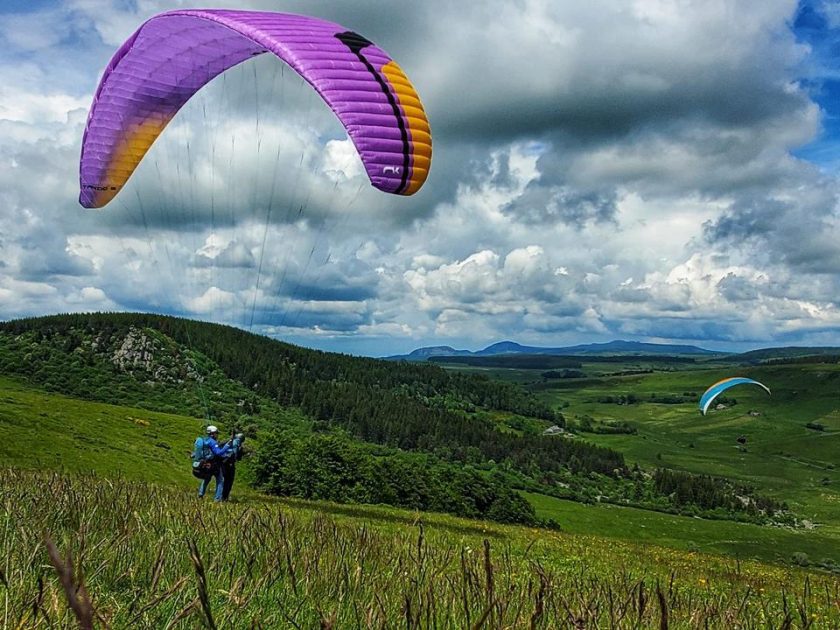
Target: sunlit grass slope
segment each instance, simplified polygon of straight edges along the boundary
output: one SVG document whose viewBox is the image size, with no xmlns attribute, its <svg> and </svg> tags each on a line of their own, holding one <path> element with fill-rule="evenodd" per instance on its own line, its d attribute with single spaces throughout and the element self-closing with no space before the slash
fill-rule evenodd
<svg viewBox="0 0 840 630">
<path fill-rule="evenodd" d="M 0 470 L 0 513 L 4 627 L 74 627 L 63 594 L 45 550 L 45 535 L 55 541 L 61 553 L 73 552 L 72 593 L 83 580 L 92 606 L 81 593 L 80 614 L 118 628 L 217 628 L 354 627 L 464 628 L 836 627 L 840 622 L 840 584 L 837 578 L 755 563 L 582 536 L 418 514 L 407 521 L 405 512 L 280 501 L 249 501 L 219 505 L 199 501 L 177 487 L 19 469 Z"/>
<path fill-rule="evenodd" d="M 555 519 L 569 529 L 625 538 L 633 537 L 666 545 L 787 561 L 796 553 L 806 553 L 813 562 L 840 560 L 840 403 L 840 364 L 794 364 L 753 367 L 684 365 L 677 370 L 618 376 L 603 374 L 604 364 L 614 371 L 631 371 L 649 367 L 630 358 L 626 364 L 585 363 L 580 367 L 588 378 L 543 380 L 540 370 L 492 370 L 494 377 L 530 385 L 536 384 L 540 397 L 563 413 L 572 427 L 583 418 L 630 423 L 638 433 L 610 435 L 583 433 L 576 437 L 621 451 L 630 465 L 636 462 L 648 469 L 661 466 L 738 479 L 758 487 L 760 491 L 787 502 L 798 515 L 817 524 L 816 529 L 795 531 L 731 523 L 712 522 L 603 505 L 586 506 L 539 495 L 527 495 L 540 517 Z M 696 401 L 707 386 L 724 377 L 738 374 L 750 376 L 767 384 L 773 392 L 770 398 L 759 388 L 739 387 L 726 394 L 738 400 L 735 406 L 700 416 Z M 682 397 L 686 402 L 678 404 L 651 403 L 650 398 Z M 633 394 L 639 402 L 629 405 L 604 402 Z M 822 432 L 805 426 L 810 423 L 822 425 Z M 743 447 L 736 441 L 740 437 L 747 439 Z"/>
<path fill-rule="evenodd" d="M 813 561 L 840 555 L 840 414 L 840 366 L 828 364 L 796 365 L 695 369 L 557 383 L 540 393 L 544 400 L 561 408 L 570 425 L 585 416 L 604 421 L 627 421 L 638 430 L 636 434 L 610 435 L 583 434 L 581 438 L 621 451 L 629 462 L 647 467 L 661 466 L 742 480 L 777 498 L 786 501 L 797 514 L 818 524 L 816 530 L 785 531 L 736 524 L 708 523 L 693 519 L 659 518 L 628 509 L 622 521 L 642 538 L 649 536 L 664 544 L 789 560 L 794 553 L 807 553 Z M 682 404 L 650 403 L 651 396 L 699 394 L 711 383 L 732 374 L 744 374 L 760 380 L 772 389 L 771 398 L 758 388 L 740 387 L 729 391 L 738 404 L 701 416 L 692 395 Z M 540 516 L 584 525 L 579 507 L 546 497 L 531 497 Z M 590 519 L 593 532 L 622 535 L 621 531 L 605 524 L 618 522 L 607 517 Z M 632 393 L 640 402 L 622 406 L 602 401 Z M 809 422 L 823 425 L 823 432 L 806 427 Z M 529 375 L 520 373 L 512 377 L 524 383 Z M 615 510 L 601 506 L 594 513 Z M 736 440 L 746 438 L 744 448 Z M 646 522 L 654 518 L 658 525 Z"/>
<path fill-rule="evenodd" d="M 189 456 L 193 442 L 204 426 L 200 419 L 79 400 L 40 391 L 10 379 L 0 378 L 0 456 L 5 465 L 32 468 L 61 469 L 74 472 L 93 472 L 105 477 L 121 476 L 137 480 L 182 484 L 192 481 Z"/>
<path fill-rule="evenodd" d="M 0 453 L 6 466 L 94 473 L 105 478 L 121 478 L 183 487 L 185 496 L 191 495 L 196 482 L 189 472 L 188 449 L 204 425 L 200 419 L 85 401 L 43 392 L 9 379 L 0 379 Z M 794 552 L 804 552 L 814 561 L 834 558 L 838 541 L 822 529 L 815 531 L 794 531 L 720 521 L 709 521 L 614 506 L 588 505 L 537 495 L 527 495 L 542 517 L 554 519 L 568 533 L 589 534 L 671 547 L 788 562 Z M 244 484 L 247 474 L 242 476 L 234 495 L 249 501 L 265 500 Z M 362 506 L 340 508 L 376 520 L 385 512 Z M 407 513 L 393 510 L 390 515 Z"/>
<path fill-rule="evenodd" d="M 790 564 L 796 557 L 813 565 L 835 566 L 840 558 L 840 538 L 825 529 L 810 530 L 766 526 L 722 520 L 708 520 L 607 504 L 586 505 L 539 494 L 526 493 L 526 497 L 534 506 L 539 516 L 552 519 L 561 524 L 565 531 L 622 539 L 642 545 L 654 545 L 683 550 L 729 555 L 738 558 L 754 558 L 769 562 Z"/>
<path fill-rule="evenodd" d="M 126 479 L 192 487 L 198 483 L 190 472 L 192 446 L 196 437 L 203 434 L 206 423 L 204 419 L 82 400 L 39 390 L 13 379 L 0 377 L 0 458 L 5 466 L 66 471 L 76 473 L 93 473 L 101 477 Z M 290 427 L 302 421 L 300 414 L 290 409 L 278 412 Z M 236 493 L 248 492 L 245 475 Z M 221 425 L 222 432 L 231 428 Z"/>
</svg>

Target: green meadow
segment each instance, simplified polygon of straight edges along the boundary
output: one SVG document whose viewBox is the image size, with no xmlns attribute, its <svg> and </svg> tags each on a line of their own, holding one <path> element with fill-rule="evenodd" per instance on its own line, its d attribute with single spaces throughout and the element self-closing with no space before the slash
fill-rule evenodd
<svg viewBox="0 0 840 630">
<path fill-rule="evenodd" d="M 541 396 L 555 406 L 562 406 L 564 415 L 573 423 L 583 415 L 605 421 L 627 421 L 638 431 L 635 435 L 604 435 L 586 434 L 586 439 L 622 451 L 629 462 L 649 466 L 665 466 L 695 472 L 744 480 L 775 496 L 787 500 L 793 510 L 832 529 L 840 519 L 840 366 L 819 364 L 663 372 L 634 376 L 603 379 L 579 389 L 551 389 L 541 392 Z M 768 385 L 773 394 L 769 397 L 759 388 L 742 386 L 727 393 L 738 403 L 721 410 L 710 410 L 706 417 L 700 414 L 694 401 L 681 404 L 665 404 L 646 402 L 652 395 L 696 393 L 698 398 L 707 385 L 733 373 L 743 373 Z M 640 402 L 627 405 L 598 402 L 604 398 L 633 393 Z M 806 428 L 810 422 L 822 425 L 822 431 Z M 746 438 L 743 446 L 736 441 L 740 437 Z"/>
<path fill-rule="evenodd" d="M 655 466 L 662 463 L 696 472 L 737 476 L 756 483 L 789 501 L 796 512 L 815 519 L 815 529 L 792 529 L 695 518 L 607 504 L 589 505 L 533 493 L 525 493 L 540 517 L 554 519 L 566 533 L 597 536 L 688 551 L 701 551 L 789 564 L 794 553 L 804 553 L 813 564 L 826 560 L 840 563 L 840 502 L 837 485 L 823 485 L 820 480 L 834 472 L 805 463 L 807 448 L 782 456 L 772 454 L 775 447 L 766 447 L 765 456 L 754 453 L 751 436 L 745 453 L 739 452 L 734 438 L 756 428 L 756 423 L 771 424 L 766 416 L 747 416 L 746 410 L 754 407 L 764 413 L 770 400 L 741 389 L 735 408 L 703 417 L 687 406 L 638 403 L 633 405 L 600 404 L 591 400 L 601 396 L 631 391 L 651 392 L 680 391 L 691 384 L 687 374 L 658 374 L 632 379 L 623 378 L 609 386 L 576 392 L 573 398 L 568 390 L 544 394 L 571 404 L 563 410 L 571 423 L 579 413 L 606 419 L 631 419 L 639 434 L 614 436 L 585 434 L 584 438 L 612 446 L 628 454 L 628 460 Z M 189 447 L 204 425 L 201 419 L 80 400 L 44 392 L 4 377 L 0 381 L 0 452 L 6 465 L 22 468 L 49 469 L 179 486 L 189 495 L 196 483 L 189 471 Z M 801 421 L 774 427 L 784 442 L 797 445 L 837 440 L 835 433 L 811 431 Z M 246 462 L 234 494 L 254 500 L 262 496 L 247 486 L 248 471 Z M 630 383 L 652 380 L 643 388 Z M 290 422 L 300 420 L 289 410 Z M 750 473 L 753 466 L 763 474 Z M 355 506 L 363 513 L 369 508 Z"/>
<path fill-rule="evenodd" d="M 169 628 L 392 627 L 548 628 L 609 627 L 837 627 L 840 621 L 838 580 L 825 572 L 808 572 L 788 564 L 761 564 L 748 556 L 774 558 L 768 546 L 793 544 L 768 528 L 687 518 L 603 505 L 588 506 L 537 496 L 527 497 L 562 524 L 563 531 L 533 529 L 381 507 L 273 499 L 238 485 L 236 500 L 222 506 L 196 500 L 187 451 L 202 423 L 199 419 L 85 401 L 46 393 L 4 378 L 0 383 L 0 442 L 6 467 L 0 477 L 0 551 L 4 558 L 0 571 L 5 591 L 3 627 L 42 628 L 84 626 Z M 755 537 L 755 547 L 726 544 L 739 536 Z M 68 591 L 76 596 L 75 612 L 65 604 Z"/>
<path fill-rule="evenodd" d="M 465 369 L 531 387 L 540 398 L 562 413 L 571 428 L 583 420 L 606 423 L 628 422 L 637 432 L 630 434 L 579 433 L 576 437 L 621 451 L 630 465 L 637 463 L 646 468 L 661 466 L 702 474 L 739 479 L 788 504 L 790 509 L 813 524 L 813 529 L 786 529 L 694 519 L 607 505 L 586 506 L 541 495 L 527 495 L 541 517 L 555 519 L 570 530 L 651 542 L 686 549 L 700 549 L 779 561 L 789 560 L 794 553 L 805 553 L 813 561 L 840 557 L 840 364 L 795 364 L 744 367 L 723 364 L 721 359 L 639 374 L 619 375 L 615 372 L 651 369 L 643 360 L 631 359 L 618 364 L 588 363 L 583 357 L 581 369 L 587 377 L 551 380 L 541 378 L 541 370 L 532 370 L 470 367 Z M 697 401 L 707 386 L 729 375 L 745 375 L 767 384 L 773 396 L 749 385 L 732 389 L 725 395 L 737 402 L 722 410 L 712 409 L 705 417 L 698 412 Z M 634 395 L 634 404 L 619 404 L 605 400 Z M 669 397 L 685 399 L 676 405 L 650 401 Z M 822 431 L 806 427 L 820 424 Z"/>
</svg>

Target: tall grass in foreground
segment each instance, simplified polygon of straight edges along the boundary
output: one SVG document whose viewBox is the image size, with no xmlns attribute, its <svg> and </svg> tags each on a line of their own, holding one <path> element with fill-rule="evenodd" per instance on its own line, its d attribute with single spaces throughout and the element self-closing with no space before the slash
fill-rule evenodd
<svg viewBox="0 0 840 630">
<path fill-rule="evenodd" d="M 8 628 L 110 627 L 115 628 L 410 628 L 840 628 L 840 582 L 832 577 L 758 564 L 518 527 L 493 526 L 434 515 L 410 524 L 407 512 L 363 507 L 356 511 L 371 518 L 323 514 L 316 505 L 272 502 L 217 505 L 202 502 L 178 489 L 76 476 L 8 469 L 0 471 L 0 573 L 2 625 Z"/>
</svg>

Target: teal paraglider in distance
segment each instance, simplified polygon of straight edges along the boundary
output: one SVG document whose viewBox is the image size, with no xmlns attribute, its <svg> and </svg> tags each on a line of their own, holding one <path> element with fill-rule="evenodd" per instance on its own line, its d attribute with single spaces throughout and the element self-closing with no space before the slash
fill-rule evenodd
<svg viewBox="0 0 840 630">
<path fill-rule="evenodd" d="M 723 392 L 734 386 L 745 384 L 750 384 L 758 386 L 762 388 L 769 394 L 771 393 L 769 388 L 757 381 L 746 377 L 730 377 L 717 382 L 708 388 L 701 397 L 699 403 L 699 407 L 702 414 L 705 415 L 712 402 Z"/>
</svg>

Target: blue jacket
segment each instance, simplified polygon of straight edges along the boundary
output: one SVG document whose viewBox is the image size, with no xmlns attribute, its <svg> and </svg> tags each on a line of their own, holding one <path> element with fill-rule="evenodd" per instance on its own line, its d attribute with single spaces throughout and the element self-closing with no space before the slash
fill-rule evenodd
<svg viewBox="0 0 840 630">
<path fill-rule="evenodd" d="M 221 458 L 228 454 L 231 448 L 230 444 L 226 444 L 222 447 L 219 446 L 217 441 L 213 438 L 208 436 L 198 438 L 197 443 L 200 439 L 205 456 L 208 450 L 215 456 Z"/>
</svg>

